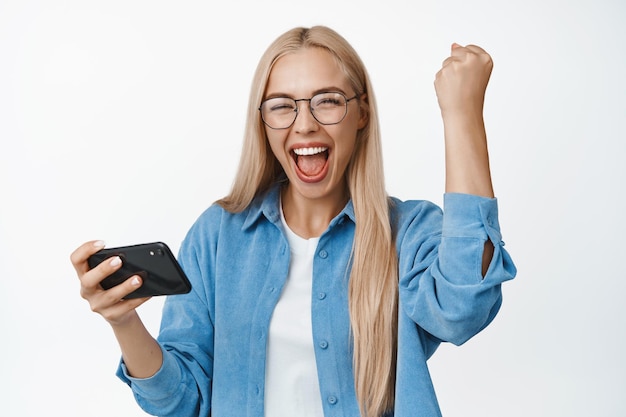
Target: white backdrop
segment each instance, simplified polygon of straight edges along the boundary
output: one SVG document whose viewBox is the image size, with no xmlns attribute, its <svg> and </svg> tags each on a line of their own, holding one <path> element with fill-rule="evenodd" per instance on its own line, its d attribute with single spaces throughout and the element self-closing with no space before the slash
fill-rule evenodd
<svg viewBox="0 0 626 417">
<path fill-rule="evenodd" d="M 518 278 L 504 287 L 504 306 L 492 326 L 460 348 L 444 345 L 430 362 L 444 416 L 626 416 L 626 314 L 623 299 L 626 288 L 623 258 L 626 204 L 622 195 L 625 177 L 626 3 L 616 0 L 419 1 L 406 1 L 222 2 L 216 6 L 207 1 L 66 1 L 2 0 L 0 6 L 0 320 L 1 343 L 0 414 L 4 416 L 143 416 L 128 390 L 114 375 L 119 353 L 110 329 L 79 296 L 77 280 L 69 262 L 70 251 L 87 239 L 105 239 L 109 246 L 164 240 L 176 251 L 185 232 L 202 210 L 228 190 L 238 161 L 247 99 L 253 70 L 265 47 L 278 35 L 292 26 L 326 24 L 338 30 L 356 47 L 368 67 L 379 99 L 389 193 L 404 198 L 426 198 L 441 204 L 443 189 L 443 154 L 442 127 L 432 82 L 452 42 L 480 44 L 491 53 L 495 63 L 485 108 L 495 190 L 499 199 L 504 239 L 519 268 Z M 157 332 L 162 299 L 154 299 L 140 311 L 150 329 Z"/>
</svg>

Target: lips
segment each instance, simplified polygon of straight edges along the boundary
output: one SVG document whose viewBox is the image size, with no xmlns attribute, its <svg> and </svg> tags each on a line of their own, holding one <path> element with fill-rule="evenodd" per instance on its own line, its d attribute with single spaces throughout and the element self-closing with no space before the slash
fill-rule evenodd
<svg viewBox="0 0 626 417">
<path fill-rule="evenodd" d="M 328 170 L 328 147 L 322 146 L 312 146 L 306 147 L 294 148 L 291 153 L 292 157 L 294 160 L 298 177 L 303 181 L 308 183 L 321 181 L 325 177 Z"/>
</svg>

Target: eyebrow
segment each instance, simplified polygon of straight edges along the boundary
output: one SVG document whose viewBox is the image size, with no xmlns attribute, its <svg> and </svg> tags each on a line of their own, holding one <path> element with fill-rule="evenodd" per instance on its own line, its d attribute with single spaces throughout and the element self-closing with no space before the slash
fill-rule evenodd
<svg viewBox="0 0 626 417">
<path fill-rule="evenodd" d="M 334 92 L 338 92 L 346 95 L 346 92 L 341 88 L 334 86 L 328 86 L 330 87 L 319 88 L 321 89 L 314 90 L 311 96 L 312 97 L 316 95 L 321 93 Z M 264 97 L 263 100 L 272 99 L 270 98 L 286 97 L 294 99 L 296 98 L 293 95 L 285 93 L 277 92 L 278 93 L 273 93 Z M 305 97 L 301 97 L 297 99 L 301 99 Z M 311 97 L 307 97 L 307 99 L 309 98 Z"/>
</svg>

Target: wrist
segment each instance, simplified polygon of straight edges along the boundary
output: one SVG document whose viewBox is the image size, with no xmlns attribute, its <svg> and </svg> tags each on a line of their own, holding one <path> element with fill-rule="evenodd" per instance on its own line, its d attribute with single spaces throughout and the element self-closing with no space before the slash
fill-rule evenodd
<svg viewBox="0 0 626 417">
<path fill-rule="evenodd" d="M 459 123 L 464 124 L 471 123 L 475 123 L 479 120 L 482 124 L 483 118 L 483 105 L 478 105 L 466 104 L 468 105 L 450 106 L 441 108 L 441 114 L 444 124 L 449 123 Z"/>
<path fill-rule="evenodd" d="M 122 316 L 111 318 L 106 319 L 109 324 L 115 332 L 123 331 L 127 329 L 131 329 L 142 323 L 140 318 L 136 310 L 132 310 Z"/>
</svg>

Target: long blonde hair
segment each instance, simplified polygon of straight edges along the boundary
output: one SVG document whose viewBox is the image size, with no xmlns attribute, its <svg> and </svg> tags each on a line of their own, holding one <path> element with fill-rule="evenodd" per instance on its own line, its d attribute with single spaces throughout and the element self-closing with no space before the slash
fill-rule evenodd
<svg viewBox="0 0 626 417">
<path fill-rule="evenodd" d="M 398 285 L 397 259 L 389 217 L 389 201 L 385 187 L 380 136 L 375 99 L 366 69 L 358 55 L 348 42 L 336 32 L 322 25 L 309 28 L 295 28 L 278 37 L 269 47 L 259 62 L 254 78 L 250 95 L 244 141 L 239 168 L 230 194 L 217 202 L 226 210 L 236 213 L 245 210 L 256 195 L 263 193 L 283 175 L 282 168 L 270 149 L 258 108 L 262 100 L 271 69 L 280 57 L 303 48 L 315 47 L 324 49 L 332 54 L 341 67 L 355 92 L 367 96 L 360 103 L 369 114 L 368 125 L 359 131 L 354 151 L 346 173 L 348 186 L 355 213 L 356 221 L 349 286 L 349 308 L 354 347 L 353 362 L 356 393 L 362 416 L 377 417 L 393 409 L 395 392 L 395 370 L 396 366 Z"/>
</svg>

